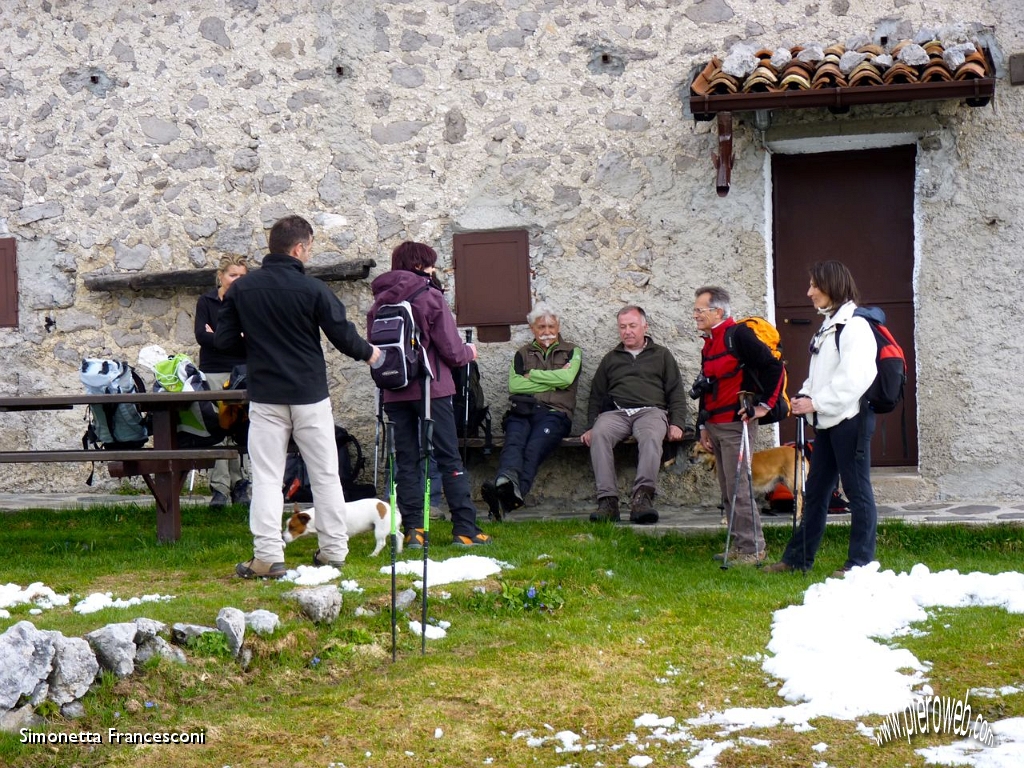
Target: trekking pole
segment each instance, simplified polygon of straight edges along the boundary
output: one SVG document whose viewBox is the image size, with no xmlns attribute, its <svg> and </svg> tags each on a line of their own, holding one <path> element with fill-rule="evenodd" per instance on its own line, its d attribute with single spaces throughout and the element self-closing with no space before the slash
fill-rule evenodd
<svg viewBox="0 0 1024 768">
<path fill-rule="evenodd" d="M 472 361 L 466 364 L 465 376 L 465 380 L 463 388 L 464 410 L 462 423 L 463 427 L 462 434 L 463 439 L 462 452 L 462 457 L 463 467 L 466 466 L 468 451 L 467 443 L 470 405 L 469 399 L 470 379 Z M 468 328 L 465 332 L 465 340 L 466 344 L 472 344 L 473 330 Z"/>
<path fill-rule="evenodd" d="M 728 570 L 728 560 L 731 535 L 734 523 L 738 485 L 738 480 L 743 465 L 745 445 L 741 442 L 740 450 L 738 454 L 736 471 L 733 477 L 733 489 L 731 497 L 727 529 L 727 533 L 721 568 L 721 570 Z"/>
<path fill-rule="evenodd" d="M 392 425 L 384 425 L 384 438 L 387 452 L 388 470 L 388 491 L 390 511 L 391 587 L 391 623 L 392 661 L 395 662 L 397 657 L 397 607 L 396 599 L 397 589 L 396 576 L 397 526 L 397 487 L 395 475 L 395 446 L 393 429 Z"/>
<path fill-rule="evenodd" d="M 429 375 L 423 378 L 424 406 L 423 428 L 424 484 L 423 511 L 423 554 L 421 630 L 421 655 L 425 655 L 427 618 L 428 612 L 428 583 L 427 578 L 428 560 L 431 482 L 430 477 L 430 470 L 432 453 L 433 423 L 431 418 L 430 379 Z"/>
<path fill-rule="evenodd" d="M 800 484 L 801 468 L 802 461 L 801 432 L 800 422 L 802 417 L 797 416 L 794 456 L 793 487 L 790 489 L 793 497 L 793 515 L 792 522 L 793 532 L 795 532 L 797 519 L 800 508 L 798 498 Z"/>
<path fill-rule="evenodd" d="M 378 481 L 378 466 L 381 436 L 381 429 L 383 418 L 383 399 L 381 390 L 377 389 L 375 394 L 377 402 L 377 417 L 375 430 L 374 449 L 374 461 L 373 478 L 375 487 L 377 487 Z"/>
<path fill-rule="evenodd" d="M 803 416 L 798 416 L 796 427 L 797 459 L 796 457 L 798 471 L 795 475 L 795 483 L 797 487 L 794 491 L 793 529 L 795 533 L 798 523 L 798 515 L 802 519 L 804 501 L 805 469 L 805 452 L 806 448 L 805 435 L 805 421 Z"/>
<path fill-rule="evenodd" d="M 750 500 L 752 519 L 752 532 L 754 537 L 755 549 L 755 556 L 759 557 L 761 553 L 758 542 L 762 537 L 760 518 L 755 500 L 755 495 L 752 476 L 752 448 L 750 443 L 748 425 L 747 421 L 743 421 L 743 428 L 742 437 L 743 447 L 742 451 L 746 457 L 747 477 L 748 491 Z M 760 559 L 756 564 L 760 566 Z"/>
</svg>

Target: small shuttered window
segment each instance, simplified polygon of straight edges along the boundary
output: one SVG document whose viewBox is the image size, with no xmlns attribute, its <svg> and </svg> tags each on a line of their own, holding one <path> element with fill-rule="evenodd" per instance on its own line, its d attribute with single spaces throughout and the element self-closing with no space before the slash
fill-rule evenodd
<svg viewBox="0 0 1024 768">
<path fill-rule="evenodd" d="M 12 238 L 0 238 L 0 327 L 18 327 L 18 292 L 16 246 L 16 241 Z"/>
<path fill-rule="evenodd" d="M 453 237 L 453 264 L 455 279 L 455 298 L 457 322 L 461 326 L 477 326 L 480 341 L 505 341 L 511 338 L 511 325 L 524 324 L 531 307 L 529 247 L 527 230 L 512 230 L 457 234 Z"/>
</svg>

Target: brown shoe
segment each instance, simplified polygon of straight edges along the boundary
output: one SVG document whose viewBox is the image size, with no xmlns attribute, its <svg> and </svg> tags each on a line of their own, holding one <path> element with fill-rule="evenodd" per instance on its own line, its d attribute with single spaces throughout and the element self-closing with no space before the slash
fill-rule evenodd
<svg viewBox="0 0 1024 768">
<path fill-rule="evenodd" d="M 832 577 L 835 578 L 844 578 L 851 569 L 847 567 L 843 567 L 833 572 Z"/>
<path fill-rule="evenodd" d="M 603 497 L 598 500 L 598 507 L 596 511 L 591 513 L 589 517 L 590 521 L 595 522 L 620 522 L 619 502 L 617 497 Z"/>
<path fill-rule="evenodd" d="M 254 558 L 250 560 L 236 565 L 235 571 L 238 576 L 248 579 L 254 579 L 258 578 L 265 579 L 279 579 L 286 575 L 287 569 L 284 562 L 270 563 Z"/>
<path fill-rule="evenodd" d="M 766 558 L 766 552 L 762 551 L 758 553 L 738 553 L 730 556 L 727 562 L 730 565 L 749 565 L 756 566 L 761 564 Z"/>
<path fill-rule="evenodd" d="M 794 567 L 783 561 L 780 561 L 764 567 L 762 570 L 767 573 L 779 573 L 792 572 L 796 570 Z"/>
<path fill-rule="evenodd" d="M 636 490 L 633 494 L 630 505 L 630 521 L 635 524 L 644 525 L 650 525 L 658 522 L 659 516 L 653 506 L 654 488 L 643 486 Z"/>
</svg>

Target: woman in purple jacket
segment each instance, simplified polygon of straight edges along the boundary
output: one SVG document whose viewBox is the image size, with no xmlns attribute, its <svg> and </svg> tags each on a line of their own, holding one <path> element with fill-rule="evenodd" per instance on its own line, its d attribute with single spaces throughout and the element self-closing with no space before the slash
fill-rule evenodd
<svg viewBox="0 0 1024 768">
<path fill-rule="evenodd" d="M 468 547 L 491 544 L 492 539 L 479 528 L 476 518 L 477 512 L 472 500 L 469 479 L 460 458 L 452 398 L 456 390 L 451 369 L 466 365 L 477 357 L 476 347 L 462 340 L 435 273 L 437 253 L 425 244 L 408 241 L 396 247 L 392 253 L 391 270 L 377 277 L 371 285 L 375 301 L 368 314 L 368 328 L 381 306 L 410 300 L 414 318 L 433 376 L 430 385 L 430 414 L 433 422 L 432 461 L 440 468 L 444 493 L 449 506 L 453 527 L 453 544 Z M 406 549 L 422 549 L 424 542 L 423 517 L 424 478 L 420 470 L 420 421 L 423 416 L 423 392 L 421 380 L 414 380 L 401 390 L 383 390 L 384 410 L 394 431 L 397 464 L 396 475 L 398 504 L 402 516 Z"/>
</svg>

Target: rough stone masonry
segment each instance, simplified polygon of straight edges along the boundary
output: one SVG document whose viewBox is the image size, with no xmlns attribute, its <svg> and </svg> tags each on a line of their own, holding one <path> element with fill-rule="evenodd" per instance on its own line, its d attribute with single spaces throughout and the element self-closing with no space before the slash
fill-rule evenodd
<svg viewBox="0 0 1024 768">
<path fill-rule="evenodd" d="M 24 394 L 77 389 L 77 366 L 83 355 L 135 359 L 141 346 L 157 342 L 172 352 L 197 353 L 191 326 L 198 289 L 103 292 L 86 290 L 83 276 L 96 272 L 132 273 L 210 268 L 222 254 L 262 255 L 270 223 L 290 211 L 315 222 L 319 262 L 372 257 L 383 271 L 392 248 L 407 237 L 432 243 L 448 262 L 453 233 L 502 229 L 529 231 L 533 296 L 564 310 L 563 332 L 585 349 L 581 407 L 599 358 L 615 343 L 614 310 L 638 302 L 650 312 L 654 337 L 674 350 L 688 379 L 695 373 L 700 347 L 688 310 L 695 285 L 718 282 L 731 288 L 737 313 L 771 311 L 770 141 L 830 136 L 909 137 L 918 144 L 916 309 L 921 459 L 910 492 L 922 498 L 1024 496 L 1009 395 L 1018 389 L 1021 269 L 1024 104 L 1003 73 L 1005 56 L 1024 46 L 1019 0 L 824 0 L 377 0 L 211 0 L 202 3 L 5 0 L 0 12 L 0 234 L 17 240 L 19 326 L 0 329 L 5 370 L 0 392 Z M 683 98 L 696 69 L 739 43 L 774 48 L 812 42 L 911 37 L 921 32 L 984 39 L 1000 78 L 994 105 L 973 111 L 954 101 L 863 107 L 846 116 L 811 110 L 778 113 L 767 141 L 738 113 L 732 191 L 718 199 L 709 155 L 718 148 L 712 124 L 691 121 Z M 84 429 L 81 412 L 0 416 L 0 450 L 73 446 Z M 366 369 L 331 352 L 328 359 L 337 418 L 370 445 L 373 432 L 373 391 Z M 593 489 L 584 453 L 572 452 L 546 467 L 536 491 L 551 498 L 586 499 Z M 60 473 L 6 464 L 2 490 L 79 490 L 86 472 L 74 465 Z M 480 353 L 484 384 L 494 411 L 501 412 L 508 361 L 529 332 L 518 325 L 510 342 L 487 345 Z M 663 493 L 677 503 L 708 501 L 708 488 L 682 474 L 666 476 Z M 368 282 L 331 284 L 360 323 L 370 302 Z M 978 334 L 998 318 L 1006 330 Z"/>
</svg>

